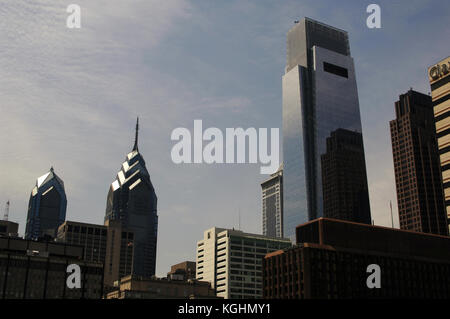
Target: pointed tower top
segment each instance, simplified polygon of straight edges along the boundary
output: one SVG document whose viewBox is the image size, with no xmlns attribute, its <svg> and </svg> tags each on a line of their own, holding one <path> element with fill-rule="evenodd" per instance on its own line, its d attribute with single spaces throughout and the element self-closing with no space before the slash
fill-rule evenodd
<svg viewBox="0 0 450 319">
<path fill-rule="evenodd" d="M 50 171 L 50 172 L 54 172 L 54 170 L 53 166 L 51 166 Z"/>
<path fill-rule="evenodd" d="M 138 139 L 139 123 L 139 117 L 137 117 L 136 127 L 135 138 L 135 145 L 134 143 L 133 151 L 138 151 Z"/>
</svg>

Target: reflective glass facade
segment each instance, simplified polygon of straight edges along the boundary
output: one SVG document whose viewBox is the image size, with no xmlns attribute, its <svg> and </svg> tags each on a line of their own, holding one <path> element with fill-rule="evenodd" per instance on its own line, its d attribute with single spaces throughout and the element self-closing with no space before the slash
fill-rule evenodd
<svg viewBox="0 0 450 319">
<path fill-rule="evenodd" d="M 148 172 L 146 168 L 145 162 L 137 147 L 137 133 L 134 149 L 127 155 L 126 159 L 117 175 L 116 179 L 111 185 L 108 193 L 105 220 L 120 220 L 123 227 L 134 233 L 134 242 L 129 244 L 134 245 L 133 258 L 132 274 L 141 276 L 150 277 L 155 274 L 158 223 L 157 208 L 157 197 Z"/>
<path fill-rule="evenodd" d="M 64 187 L 64 183 L 54 172 L 52 167 L 50 171 L 37 179 L 36 184 L 31 193 L 29 201 L 26 227 L 25 234 L 25 239 L 37 239 L 46 236 L 56 237 L 58 227 L 65 221 L 67 204 L 67 200 Z"/>
<path fill-rule="evenodd" d="M 310 19 L 306 18 L 297 24 L 288 32 L 286 73 L 283 77 L 283 126 L 284 198 L 284 236 L 293 239 L 295 235 L 295 227 L 310 220 L 323 216 L 322 162 L 320 157 L 327 152 L 326 141 L 337 129 L 344 129 L 358 133 L 362 132 L 357 90 L 353 60 L 350 55 L 347 32 L 335 28 Z M 362 173 L 361 190 L 367 199 L 364 204 L 368 204 L 367 178 Z M 363 168 L 365 173 L 365 160 L 363 160 Z M 370 212 L 367 220 L 370 224 Z M 364 155 L 362 143 L 361 150 Z"/>
</svg>

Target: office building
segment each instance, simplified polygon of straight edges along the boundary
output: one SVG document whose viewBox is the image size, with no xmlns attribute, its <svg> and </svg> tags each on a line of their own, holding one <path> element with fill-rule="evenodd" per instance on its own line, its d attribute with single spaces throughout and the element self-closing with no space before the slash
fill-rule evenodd
<svg viewBox="0 0 450 319">
<path fill-rule="evenodd" d="M 65 221 L 67 204 L 67 200 L 64 187 L 64 182 L 57 176 L 52 166 L 49 172 L 38 178 L 35 186 L 32 190 L 29 201 L 25 237 L 27 239 L 36 239 L 44 237 L 48 237 L 55 238 L 58 227 Z"/>
<path fill-rule="evenodd" d="M 196 276 L 197 280 L 207 281 L 211 283 L 212 287 L 216 289 L 216 296 L 228 299 L 253 299 L 262 297 L 262 261 L 265 255 L 270 252 L 291 246 L 291 241 L 287 239 L 267 237 L 262 235 L 245 233 L 241 231 L 218 228 L 214 227 L 205 231 L 203 240 L 197 242 L 196 263 Z"/>
<path fill-rule="evenodd" d="M 396 119 L 390 121 L 390 125 L 396 184 L 400 228 L 420 232 L 448 235 L 447 219 L 445 210 L 441 177 L 439 156 L 436 138 L 432 100 L 430 96 L 411 90 L 401 95 L 395 105 Z"/>
<path fill-rule="evenodd" d="M 133 244 L 134 250 L 132 270 L 131 274 L 146 277 L 150 277 L 155 274 L 158 223 L 157 208 L 157 197 L 143 158 L 138 148 L 138 135 L 139 123 L 137 121 L 135 143 L 133 149 L 127 156 L 115 180 L 110 187 L 107 198 L 105 220 L 121 221 L 122 227 L 134 233 Z"/>
<path fill-rule="evenodd" d="M 83 261 L 83 247 L 51 242 L 41 242 L 8 237 L 10 238 L 0 238 L 0 299 L 101 299 L 103 292 L 103 264 Z M 68 277 L 67 266 L 76 263 L 80 268 L 80 288 L 69 288 L 66 282 Z"/>
<path fill-rule="evenodd" d="M 18 230 L 19 224 L 11 221 L 5 220 L 0 220 L 0 237 L 17 237 L 18 235 Z"/>
<path fill-rule="evenodd" d="M 186 281 L 191 279 L 194 280 L 196 276 L 196 263 L 191 261 L 187 261 L 171 266 L 171 271 L 167 274 L 167 278 L 173 280 L 179 280 Z"/>
<path fill-rule="evenodd" d="M 325 218 L 320 218 L 297 227 L 297 245 L 292 248 L 271 253 L 266 256 L 263 262 L 264 284 L 264 299 L 337 299 L 360 298 L 450 298 L 450 237 L 409 231 Z M 374 275 L 373 270 L 368 269 L 369 265 L 376 265 L 380 267 L 379 288 L 369 288 L 367 282 L 375 282 L 369 276 Z"/>
<path fill-rule="evenodd" d="M 261 183 L 262 190 L 263 234 L 265 236 L 283 238 L 283 184 L 282 180 L 283 176 L 283 169 L 281 165 L 277 172 L 273 173 L 270 178 Z"/>
<path fill-rule="evenodd" d="M 99 262 L 103 264 L 105 260 L 107 241 L 107 229 L 105 226 L 71 221 L 66 221 L 58 228 L 57 237 L 57 241 L 73 245 L 78 245 L 84 247 L 84 252 L 83 259 L 87 261 Z"/>
<path fill-rule="evenodd" d="M 107 220 L 105 225 L 88 224 L 79 222 L 67 221 L 60 226 L 58 230 L 57 241 L 64 243 L 83 247 L 83 258 L 85 261 L 101 263 L 104 267 L 104 282 L 106 292 L 111 290 L 115 282 L 117 282 L 122 278 L 132 273 L 133 253 L 133 233 L 123 228 L 120 221 L 111 220 Z"/>
<path fill-rule="evenodd" d="M 115 290 L 110 292 L 106 295 L 106 299 L 216 299 L 215 292 L 211 287 L 211 283 L 193 280 L 184 281 L 175 280 L 169 280 L 166 278 L 158 278 L 154 277 L 150 278 L 141 277 L 133 275 L 129 275 L 121 279 Z"/>
<path fill-rule="evenodd" d="M 442 178 L 444 193 L 445 206 L 447 218 L 447 223 L 450 228 L 450 56 L 433 65 L 428 68 L 428 73 L 431 90 L 432 101 L 434 112 L 436 132 L 437 142 L 439 151 Z"/>
<path fill-rule="evenodd" d="M 349 40 L 347 32 L 305 17 L 287 33 L 287 60 L 285 72 L 282 81 L 283 111 L 283 194 L 284 198 L 283 209 L 284 237 L 294 239 L 296 226 L 323 215 L 322 157 L 327 151 L 327 139 L 339 129 L 362 133 L 358 96 L 353 59 L 350 54 Z M 350 186 L 361 185 L 360 194 L 367 192 L 367 180 L 362 180 Z M 361 212 L 366 210 L 366 199 L 362 203 Z M 365 154 L 361 143 L 359 154 Z M 354 168 L 361 171 L 361 164 Z M 367 174 L 354 173 L 354 175 L 362 176 Z M 362 197 L 369 198 L 367 193 Z M 351 189 L 352 194 L 357 190 Z"/>
<path fill-rule="evenodd" d="M 134 233 L 128 229 L 124 228 L 120 220 L 106 220 L 105 225 L 107 229 L 107 243 L 105 259 L 105 288 L 108 292 L 113 287 L 116 282 L 120 281 L 121 278 L 133 273 L 134 255 L 134 251 L 135 247 L 134 242 Z"/>
<path fill-rule="evenodd" d="M 326 152 L 321 156 L 322 174 L 323 200 L 323 216 L 326 217 L 371 224 L 370 207 L 368 195 L 366 169 L 363 145 L 362 133 L 341 129 L 331 132 L 331 136 L 326 139 Z"/>
</svg>

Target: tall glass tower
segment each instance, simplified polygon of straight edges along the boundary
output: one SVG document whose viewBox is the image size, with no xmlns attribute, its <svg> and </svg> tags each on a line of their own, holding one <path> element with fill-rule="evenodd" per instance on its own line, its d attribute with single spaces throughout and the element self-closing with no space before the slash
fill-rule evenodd
<svg viewBox="0 0 450 319">
<path fill-rule="evenodd" d="M 63 181 L 57 176 L 52 166 L 50 171 L 38 178 L 35 186 L 32 190 L 29 201 L 25 235 L 25 239 L 38 239 L 47 236 L 55 238 L 58 227 L 65 221 L 66 216 L 67 200 Z"/>
<path fill-rule="evenodd" d="M 105 218 L 105 222 L 108 220 L 120 220 L 123 227 L 134 233 L 134 251 L 132 265 L 132 274 L 146 277 L 150 277 L 155 274 L 156 262 L 157 234 L 158 227 L 157 204 L 157 197 L 143 158 L 138 149 L 138 140 L 139 118 L 136 125 L 136 132 L 135 143 L 132 151 L 128 154 L 108 192 Z"/>
<path fill-rule="evenodd" d="M 323 179 L 322 156 L 327 153 L 327 139 L 341 129 L 362 134 L 358 96 L 353 60 L 351 56 L 347 32 L 304 17 L 287 33 L 287 63 L 282 82 L 283 94 L 283 152 L 284 172 L 283 176 L 284 206 L 284 237 L 294 239 L 296 226 L 322 216 L 327 217 L 324 213 Z M 357 183 L 351 183 L 352 187 L 359 184 L 360 190 L 350 190 L 351 194 L 359 194 L 356 198 L 342 196 L 344 201 L 355 201 L 351 206 L 360 211 L 358 221 L 371 223 L 363 144 L 359 143 L 363 156 L 358 169 L 365 172 L 356 174 L 362 180 Z M 333 191 L 346 193 L 346 189 L 336 189 Z M 329 162 L 327 167 L 340 167 Z M 328 210 L 335 218 L 337 213 Z M 342 210 L 336 206 L 337 211 Z M 347 219 L 344 215 L 341 219 Z"/>
</svg>

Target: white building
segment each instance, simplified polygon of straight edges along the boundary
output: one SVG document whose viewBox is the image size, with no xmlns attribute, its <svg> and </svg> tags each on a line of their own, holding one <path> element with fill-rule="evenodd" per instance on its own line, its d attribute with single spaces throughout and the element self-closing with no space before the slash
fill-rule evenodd
<svg viewBox="0 0 450 319">
<path fill-rule="evenodd" d="M 283 238 L 283 184 L 282 180 L 283 172 L 283 165 L 280 166 L 276 173 L 271 174 L 270 178 L 261 183 L 262 191 L 262 216 L 263 224 L 262 222 L 263 235 L 273 237 Z"/>
<path fill-rule="evenodd" d="M 224 229 L 214 227 L 205 231 L 203 240 L 197 242 L 196 263 L 196 279 L 210 282 L 213 288 L 215 288 L 217 296 L 225 298 L 238 299 L 262 298 L 262 260 L 267 253 L 292 246 L 289 239 L 269 237 L 257 234 L 251 234 L 236 230 Z"/>
</svg>

